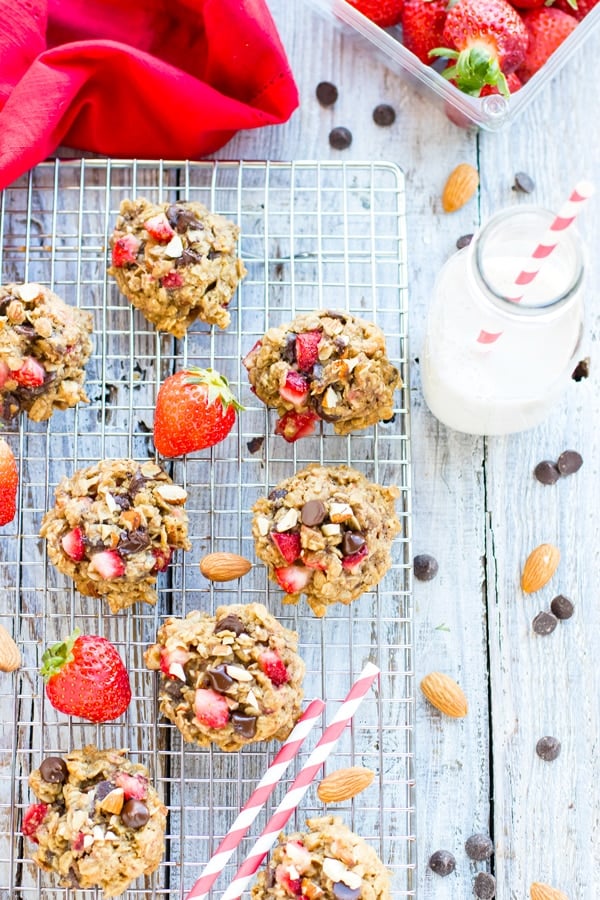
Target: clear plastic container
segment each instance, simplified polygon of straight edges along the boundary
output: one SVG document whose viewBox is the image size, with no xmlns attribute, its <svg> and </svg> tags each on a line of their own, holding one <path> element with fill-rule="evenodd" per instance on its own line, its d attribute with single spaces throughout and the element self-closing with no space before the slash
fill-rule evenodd
<svg viewBox="0 0 600 900">
<path fill-rule="evenodd" d="M 308 5 L 336 23 L 339 28 L 369 43 L 376 49 L 385 65 L 401 74 L 433 99 L 443 106 L 450 119 L 462 126 L 475 125 L 490 131 L 500 130 L 514 120 L 573 54 L 577 51 L 600 21 L 600 3 L 591 11 L 555 52 L 541 70 L 517 92 L 508 99 L 500 95 L 491 95 L 481 98 L 475 98 L 462 93 L 433 68 L 425 65 L 401 43 L 402 31 L 400 26 L 384 29 L 376 25 L 344 0 L 304 0 Z"/>
</svg>

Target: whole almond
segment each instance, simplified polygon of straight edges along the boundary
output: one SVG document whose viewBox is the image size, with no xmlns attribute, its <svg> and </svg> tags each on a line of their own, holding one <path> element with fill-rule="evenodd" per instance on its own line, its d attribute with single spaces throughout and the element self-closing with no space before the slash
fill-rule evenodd
<svg viewBox="0 0 600 900">
<path fill-rule="evenodd" d="M 548 885 L 536 882 L 531 884 L 530 891 L 531 900 L 569 900 L 568 896 L 563 892 Z"/>
<path fill-rule="evenodd" d="M 320 800 L 325 803 L 338 803 L 352 798 L 370 785 L 374 778 L 374 771 L 364 767 L 350 767 L 335 771 L 323 778 L 317 789 L 317 794 Z"/>
<path fill-rule="evenodd" d="M 529 555 L 525 563 L 521 578 L 521 588 L 526 593 L 532 593 L 542 588 L 550 579 L 557 569 L 560 559 L 560 549 L 550 544 L 544 543 L 535 548 Z"/>
<path fill-rule="evenodd" d="M 456 211 L 466 204 L 475 193 L 479 184 L 479 176 L 478 172 L 472 165 L 465 163 L 461 163 L 453 170 L 448 178 L 442 193 L 442 205 L 445 212 L 452 212 Z"/>
<path fill-rule="evenodd" d="M 446 715 L 456 718 L 465 717 L 468 711 L 468 704 L 464 693 L 458 684 L 448 675 L 438 672 L 433 672 L 423 678 L 420 684 L 421 691 L 432 705 Z"/>
<path fill-rule="evenodd" d="M 21 664 L 21 657 L 20 652 L 14 640 L 4 627 L 0 624 L 0 671 L 7 672 L 11 672 L 17 670 Z"/>
<path fill-rule="evenodd" d="M 224 552 L 215 552 L 204 557 L 200 562 L 200 570 L 205 577 L 213 581 L 222 582 L 237 579 L 248 573 L 252 567 L 252 563 L 244 557 L 236 554 Z"/>
</svg>

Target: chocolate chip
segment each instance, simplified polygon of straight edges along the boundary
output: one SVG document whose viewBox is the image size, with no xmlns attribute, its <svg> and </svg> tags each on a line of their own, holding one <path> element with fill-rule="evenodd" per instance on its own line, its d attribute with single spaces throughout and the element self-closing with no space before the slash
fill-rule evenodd
<svg viewBox="0 0 600 900">
<path fill-rule="evenodd" d="M 574 609 L 574 605 L 570 599 L 561 594 L 554 597 L 551 603 L 551 611 L 558 619 L 563 620 L 569 619 L 573 615 Z"/>
<path fill-rule="evenodd" d="M 118 506 L 122 510 L 128 510 L 131 506 L 131 498 L 126 494 L 112 494 L 113 498 Z"/>
<path fill-rule="evenodd" d="M 561 744 L 559 740 L 552 736 L 544 736 L 537 741 L 536 748 L 536 752 L 539 757 L 545 761 L 554 761 L 559 756 L 561 749 Z"/>
<path fill-rule="evenodd" d="M 204 292 L 204 296 L 205 295 L 209 293 L 215 289 L 217 285 L 217 281 L 215 280 L 208 284 Z"/>
<path fill-rule="evenodd" d="M 275 867 L 273 864 L 269 864 L 266 868 L 265 873 L 265 887 L 268 889 L 273 887 L 276 883 Z"/>
<path fill-rule="evenodd" d="M 462 249 L 467 246 L 471 243 L 473 237 L 473 233 L 468 233 L 461 236 L 457 239 L 456 244 L 457 249 Z"/>
<path fill-rule="evenodd" d="M 141 801 L 134 799 L 129 799 L 124 804 L 121 813 L 121 820 L 125 826 L 136 830 L 142 828 L 149 821 L 150 814 L 146 804 Z"/>
<path fill-rule="evenodd" d="M 177 204 L 171 204 L 167 209 L 166 215 L 170 225 L 180 234 L 185 233 L 191 225 L 194 230 L 204 230 L 204 225 L 196 217 L 195 213 L 191 210 Z"/>
<path fill-rule="evenodd" d="M 222 252 L 215 250 L 209 250 L 207 254 L 207 258 L 212 261 L 219 258 L 223 255 Z"/>
<path fill-rule="evenodd" d="M 225 692 L 230 689 L 234 683 L 234 679 L 229 676 L 224 665 L 220 665 L 212 669 L 207 670 L 206 673 L 212 687 L 217 691 L 221 693 Z"/>
<path fill-rule="evenodd" d="M 323 315 L 327 317 L 335 319 L 340 321 L 345 324 L 347 320 L 347 315 L 345 312 L 338 310 L 332 310 L 328 309 L 324 311 Z"/>
<path fill-rule="evenodd" d="M 493 875 L 485 872 L 479 872 L 474 880 L 473 891 L 476 897 L 480 900 L 492 900 L 496 895 L 496 881 Z"/>
<path fill-rule="evenodd" d="M 358 900 L 361 896 L 362 891 L 361 887 L 355 888 L 354 889 L 347 886 L 342 881 L 332 883 L 332 891 L 336 900 Z"/>
<path fill-rule="evenodd" d="M 315 92 L 318 101 L 322 106 L 327 107 L 331 106 L 338 100 L 338 90 L 336 86 L 330 82 L 324 81 L 318 84 Z"/>
<path fill-rule="evenodd" d="M 95 787 L 95 791 L 94 796 L 95 801 L 100 801 L 103 799 L 114 789 L 115 785 L 110 781 L 106 780 L 102 780 L 97 783 Z"/>
<path fill-rule="evenodd" d="M 324 520 L 326 516 L 326 508 L 323 502 L 317 499 L 306 501 L 301 510 L 301 523 L 309 527 L 312 527 L 321 524 Z"/>
<path fill-rule="evenodd" d="M 456 862 L 455 858 L 449 851 L 443 850 L 435 851 L 430 858 L 428 864 L 431 870 L 442 877 L 445 877 L 450 874 L 455 870 Z"/>
<path fill-rule="evenodd" d="M 513 190 L 520 191 L 526 193 L 532 193 L 535 188 L 535 183 L 531 177 L 527 173 L 521 172 L 517 172 L 515 175 L 515 181 L 513 186 Z"/>
<path fill-rule="evenodd" d="M 39 769 L 42 779 L 46 782 L 52 784 L 61 784 L 65 783 L 68 777 L 68 770 L 65 762 L 62 758 L 56 757 L 47 757 L 42 762 Z"/>
<path fill-rule="evenodd" d="M 133 498 L 137 493 L 143 489 L 149 479 L 147 479 L 138 469 L 133 475 L 130 480 L 128 487 L 128 492 Z"/>
<path fill-rule="evenodd" d="M 338 126 L 331 130 L 329 137 L 329 142 L 332 148 L 339 150 L 347 149 L 352 144 L 352 134 L 346 127 Z"/>
<path fill-rule="evenodd" d="M 378 104 L 373 111 L 372 117 L 375 123 L 380 126 L 385 127 L 392 125 L 396 118 L 396 113 L 393 107 L 388 104 Z"/>
<path fill-rule="evenodd" d="M 182 253 L 175 261 L 175 266 L 178 267 L 192 265 L 203 261 L 204 256 L 191 248 L 185 248 Z"/>
<path fill-rule="evenodd" d="M 256 717 L 234 712 L 231 716 L 231 721 L 235 732 L 245 738 L 250 739 L 255 736 L 257 722 Z"/>
<path fill-rule="evenodd" d="M 573 372 L 571 378 L 577 382 L 588 378 L 590 374 L 590 358 L 586 357 L 578 363 Z"/>
<path fill-rule="evenodd" d="M 264 443 L 265 437 L 263 436 L 258 436 L 253 438 L 247 442 L 247 446 L 249 453 L 255 453 L 259 451 L 262 447 Z"/>
<path fill-rule="evenodd" d="M 21 401 L 17 395 L 9 392 L 2 394 L 0 410 L 0 418 L 6 423 L 8 423 L 18 415 L 21 409 Z"/>
<path fill-rule="evenodd" d="M 214 629 L 215 634 L 227 631 L 231 632 L 237 636 L 245 632 L 245 626 L 239 617 L 232 615 L 227 615 L 216 623 Z"/>
<path fill-rule="evenodd" d="M 27 325 L 23 324 L 14 326 L 14 331 L 24 337 L 33 338 L 38 338 L 39 336 L 36 331 L 32 325 Z"/>
<path fill-rule="evenodd" d="M 287 332 L 284 346 L 281 352 L 281 358 L 292 366 L 296 361 L 296 334 L 292 332 Z"/>
<path fill-rule="evenodd" d="M 164 681 L 161 689 L 161 693 L 166 694 L 170 699 L 176 703 L 180 702 L 183 696 L 183 683 L 179 679 L 169 678 Z"/>
<path fill-rule="evenodd" d="M 482 861 L 490 858 L 494 851 L 494 845 L 490 838 L 485 834 L 481 833 L 477 833 L 469 837 L 465 843 L 465 849 L 468 856 L 473 860 Z"/>
<path fill-rule="evenodd" d="M 359 532 L 346 531 L 343 536 L 342 540 L 341 549 L 343 556 L 348 556 L 357 552 L 365 545 L 366 541 L 362 534 L 358 533 Z"/>
<path fill-rule="evenodd" d="M 551 613 L 544 611 L 542 611 L 537 614 L 533 620 L 532 625 L 534 632 L 540 635 L 549 635 L 554 631 L 558 623 L 557 617 Z"/>
<path fill-rule="evenodd" d="M 559 457 L 557 461 L 557 466 L 560 473 L 562 476 L 573 474 L 579 470 L 583 463 L 583 458 L 577 451 L 571 450 L 565 450 Z"/>
<path fill-rule="evenodd" d="M 555 463 L 549 460 L 544 460 L 537 464 L 534 470 L 534 476 L 539 482 L 545 485 L 552 485 L 556 483 L 560 477 L 560 473 Z"/>
<path fill-rule="evenodd" d="M 140 528 L 129 532 L 122 532 L 117 547 L 117 551 L 121 556 L 125 556 L 137 553 L 143 551 L 151 544 L 151 540 L 146 529 Z"/>
<path fill-rule="evenodd" d="M 268 495 L 268 499 L 271 501 L 276 501 L 281 500 L 287 496 L 288 491 L 284 489 L 273 489 Z"/>
<path fill-rule="evenodd" d="M 437 575 L 439 567 L 437 560 L 432 556 L 428 554 L 421 554 L 414 557 L 413 563 L 414 575 L 420 581 L 430 581 Z"/>
</svg>

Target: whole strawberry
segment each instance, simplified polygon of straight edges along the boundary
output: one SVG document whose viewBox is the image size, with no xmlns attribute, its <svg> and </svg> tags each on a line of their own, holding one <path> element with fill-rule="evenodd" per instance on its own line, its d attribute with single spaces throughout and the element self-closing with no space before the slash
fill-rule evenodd
<svg viewBox="0 0 600 900">
<path fill-rule="evenodd" d="M 600 1 L 600 0 L 558 0 L 554 7 L 572 15 L 578 20 L 582 20 Z"/>
<path fill-rule="evenodd" d="M 347 2 L 376 24 L 382 27 L 390 27 L 397 24 L 400 20 L 404 0 L 347 0 Z"/>
<path fill-rule="evenodd" d="M 523 17 L 529 34 L 529 45 L 525 59 L 517 72 L 522 82 L 528 81 L 546 62 L 551 55 L 572 32 L 577 27 L 578 21 L 574 16 L 552 7 L 544 7 L 527 12 Z"/>
<path fill-rule="evenodd" d="M 0 526 L 9 523 L 14 519 L 16 511 L 16 499 L 18 484 L 18 472 L 17 465 L 12 450 L 6 440 L 0 437 Z"/>
<path fill-rule="evenodd" d="M 214 370 L 191 367 L 168 377 L 160 387 L 157 398 L 154 421 L 154 446 L 163 457 L 174 457 L 211 447 L 224 439 L 230 432 L 235 422 L 237 411 L 243 408 L 237 401 L 230 389 L 227 380 Z"/>
<path fill-rule="evenodd" d="M 93 722 L 104 722 L 114 720 L 124 713 L 131 701 L 131 691 L 128 674 L 118 653 L 111 643 L 101 636 L 81 634 L 76 628 L 69 638 L 47 649 L 42 658 L 41 674 L 46 681 L 46 694 L 52 706 L 61 712 L 86 719 Z"/>
<path fill-rule="evenodd" d="M 429 52 L 439 46 L 443 39 L 443 30 L 446 16 L 447 0 L 404 0 L 402 12 L 403 44 L 425 64 L 431 64 L 432 60 Z"/>
</svg>

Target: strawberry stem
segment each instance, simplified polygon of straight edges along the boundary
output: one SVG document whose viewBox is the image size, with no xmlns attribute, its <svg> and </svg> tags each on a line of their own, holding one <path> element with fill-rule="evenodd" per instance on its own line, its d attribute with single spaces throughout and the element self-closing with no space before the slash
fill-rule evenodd
<svg viewBox="0 0 600 900">
<path fill-rule="evenodd" d="M 245 409 L 238 401 L 230 389 L 228 380 L 219 373 L 211 368 L 204 369 L 199 367 L 192 367 L 185 370 L 188 376 L 187 380 L 189 384 L 199 384 L 206 385 L 208 389 L 207 400 L 208 405 L 211 405 L 220 399 L 224 410 L 231 406 L 237 411 Z"/>
<path fill-rule="evenodd" d="M 473 47 L 459 52 L 442 47 L 430 51 L 430 56 L 439 56 L 455 60 L 455 65 L 446 68 L 441 74 L 448 80 L 454 81 L 456 85 L 462 92 L 472 96 L 479 96 L 482 88 L 486 85 L 495 86 L 505 97 L 509 97 L 510 93 L 506 78 L 501 70 L 497 59 L 486 50 L 479 47 Z"/>
<path fill-rule="evenodd" d="M 73 661 L 74 657 L 72 652 L 75 642 L 81 633 L 77 626 L 72 633 L 63 641 L 53 645 L 45 651 L 42 657 L 42 666 L 39 672 L 47 682 L 54 675 L 55 675 L 67 664 Z"/>
</svg>

